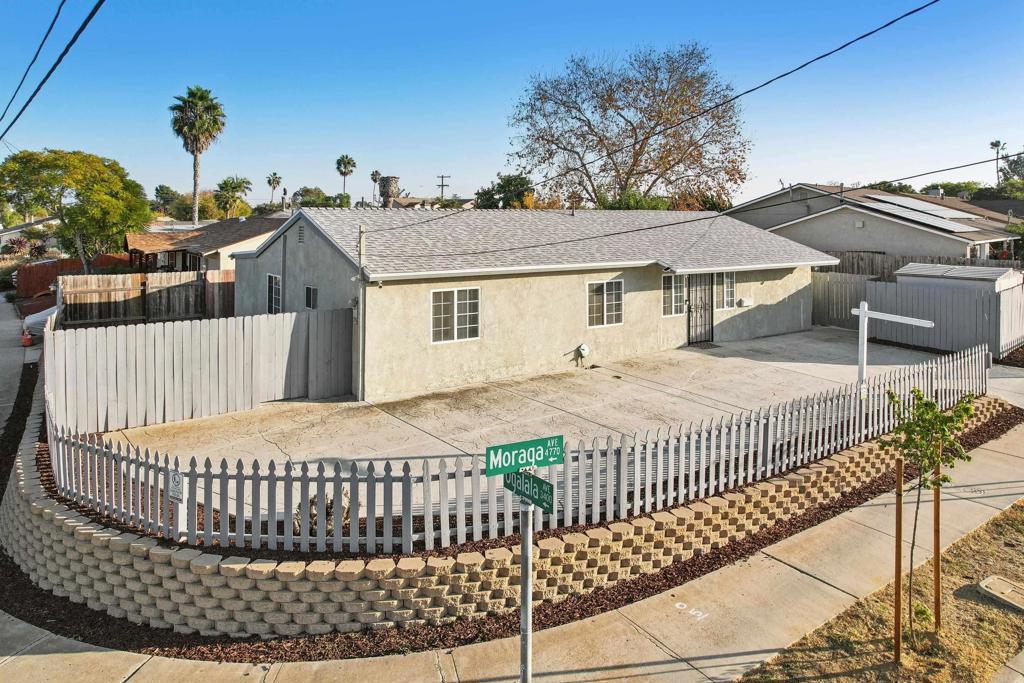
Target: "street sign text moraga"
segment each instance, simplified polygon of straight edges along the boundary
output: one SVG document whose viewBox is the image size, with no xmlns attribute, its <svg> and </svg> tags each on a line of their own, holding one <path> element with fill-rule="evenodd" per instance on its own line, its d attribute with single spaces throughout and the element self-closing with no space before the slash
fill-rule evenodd
<svg viewBox="0 0 1024 683">
<path fill-rule="evenodd" d="M 486 451 L 485 459 L 487 476 L 495 476 L 518 471 L 527 467 L 537 467 L 562 464 L 564 457 L 563 437 L 560 435 L 496 446 L 489 446 Z"/>
<path fill-rule="evenodd" d="M 524 471 L 520 472 L 505 473 L 503 476 L 504 480 L 504 488 L 536 505 L 549 514 L 554 511 L 554 494 L 553 485 L 541 478 Z"/>
</svg>

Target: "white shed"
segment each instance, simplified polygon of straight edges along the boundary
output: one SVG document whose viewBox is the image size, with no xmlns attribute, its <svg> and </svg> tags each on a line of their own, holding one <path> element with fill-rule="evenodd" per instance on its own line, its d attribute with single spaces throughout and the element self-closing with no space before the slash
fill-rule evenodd
<svg viewBox="0 0 1024 683">
<path fill-rule="evenodd" d="M 926 288 L 948 288 L 997 293 L 1021 285 L 1024 280 L 1024 273 L 1010 268 L 910 263 L 894 272 L 898 285 Z"/>
</svg>

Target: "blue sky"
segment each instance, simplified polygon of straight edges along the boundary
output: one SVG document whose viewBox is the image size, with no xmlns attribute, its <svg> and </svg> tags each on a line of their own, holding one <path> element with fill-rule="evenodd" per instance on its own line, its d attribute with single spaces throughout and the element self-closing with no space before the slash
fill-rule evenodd
<svg viewBox="0 0 1024 683">
<path fill-rule="evenodd" d="M 267 199 L 266 174 L 277 170 L 289 191 L 306 184 L 341 191 L 332 160 L 345 152 L 359 163 L 348 189 L 355 198 L 371 195 L 370 170 L 402 176 L 402 186 L 416 195 L 435 195 L 438 173 L 450 174 L 453 190 L 466 197 L 505 169 L 509 145 L 508 114 L 532 74 L 556 72 L 572 53 L 615 57 L 639 46 L 665 47 L 694 40 L 708 47 L 718 71 L 739 90 L 751 86 L 918 5 L 922 0 L 843 2 L 530 2 L 358 3 L 311 0 L 293 3 L 109 0 L 64 63 L 7 138 L 20 148 L 76 148 L 115 158 L 150 191 L 159 182 L 187 191 L 191 181 L 191 161 L 169 130 L 167 105 L 191 83 L 211 88 L 227 108 L 226 133 L 203 158 L 204 186 L 235 173 L 254 181 L 253 203 Z M 990 139 L 1002 138 L 1014 152 L 1024 149 L 1024 93 L 1018 43 L 1024 32 L 1024 3 L 1014 0 L 947 0 L 840 54 L 742 100 L 745 133 L 753 141 L 748 180 L 734 199 L 743 200 L 778 188 L 778 181 L 876 181 L 986 157 Z M 51 17 L 58 0 L 3 0 L 1 4 L 0 95 L 5 103 Z M 90 9 L 93 0 L 68 0 L 60 21 L 26 86 L 33 86 Z M 995 169 L 984 167 L 920 180 L 991 179 Z"/>
</svg>

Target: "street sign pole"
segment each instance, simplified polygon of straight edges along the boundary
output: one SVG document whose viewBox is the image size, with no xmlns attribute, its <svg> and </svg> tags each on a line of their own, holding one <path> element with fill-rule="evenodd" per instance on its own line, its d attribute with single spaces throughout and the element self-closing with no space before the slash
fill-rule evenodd
<svg viewBox="0 0 1024 683">
<path fill-rule="evenodd" d="M 520 683 L 531 683 L 532 679 L 532 591 L 533 581 L 532 548 L 534 505 L 524 498 L 520 502 L 521 557 L 521 585 L 520 592 L 521 608 Z"/>
</svg>

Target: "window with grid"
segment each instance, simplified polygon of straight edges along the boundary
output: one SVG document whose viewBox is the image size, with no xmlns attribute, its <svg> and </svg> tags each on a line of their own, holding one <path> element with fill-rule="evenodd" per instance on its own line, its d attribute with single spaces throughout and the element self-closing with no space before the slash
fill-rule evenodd
<svg viewBox="0 0 1024 683">
<path fill-rule="evenodd" d="M 669 316 L 680 315 L 686 313 L 686 300 L 685 275 L 664 275 L 662 283 L 663 305 L 663 316 Z"/>
<path fill-rule="evenodd" d="M 307 309 L 313 310 L 317 310 L 318 288 L 310 286 L 305 286 L 305 305 Z"/>
<path fill-rule="evenodd" d="M 464 289 L 440 290 L 432 292 L 432 342 L 445 342 L 479 338 L 479 288 L 466 288 Z"/>
<path fill-rule="evenodd" d="M 621 324 L 623 319 L 623 280 L 613 280 L 611 281 L 588 283 L 588 326 L 593 327 Z"/>
<path fill-rule="evenodd" d="M 267 312 L 271 314 L 281 313 L 281 280 L 280 276 L 272 274 L 268 274 L 267 279 Z"/>
<path fill-rule="evenodd" d="M 731 309 L 735 307 L 735 272 L 723 272 L 715 274 L 715 310 Z"/>
</svg>

